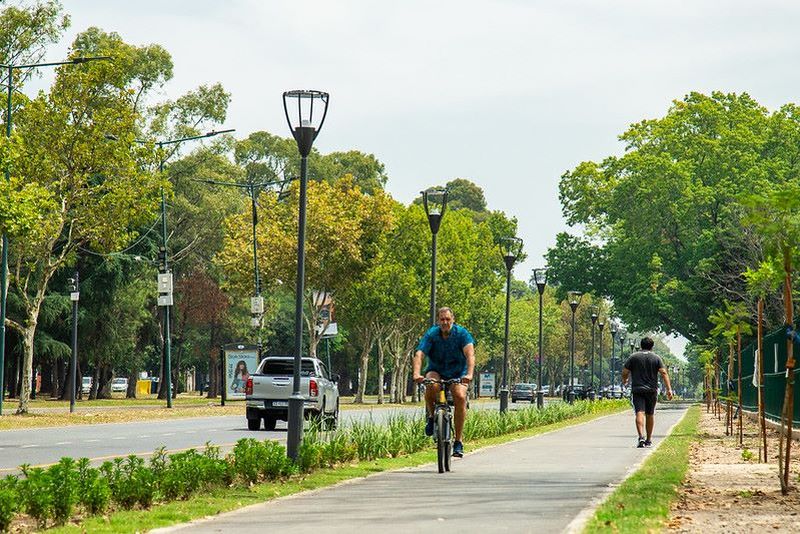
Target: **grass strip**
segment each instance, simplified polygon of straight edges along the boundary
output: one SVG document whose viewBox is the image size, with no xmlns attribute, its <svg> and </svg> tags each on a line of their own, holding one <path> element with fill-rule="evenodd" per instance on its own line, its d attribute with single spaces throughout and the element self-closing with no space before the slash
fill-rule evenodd
<svg viewBox="0 0 800 534">
<path fill-rule="evenodd" d="M 82 532 L 105 533 L 133 533 L 168 526 L 218 514 L 246 506 L 301 492 L 330 486 L 348 480 L 386 471 L 418 466 L 436 461 L 436 450 L 429 449 L 395 458 L 383 458 L 344 465 L 334 468 L 318 469 L 308 474 L 294 476 L 287 480 L 256 484 L 248 488 L 234 486 L 216 489 L 195 495 L 185 500 L 156 505 L 151 508 L 125 511 L 116 511 L 105 516 L 87 518 L 82 521 L 74 521 L 64 526 L 48 529 L 48 533 L 75 533 Z M 586 422 L 603 416 L 628 410 L 630 406 L 610 405 L 606 408 L 592 413 L 546 425 L 490 438 L 475 440 L 467 444 L 470 452 Z"/>
<path fill-rule="evenodd" d="M 688 409 L 687 414 L 662 443 L 645 461 L 638 471 L 623 482 L 606 500 L 597 510 L 585 527 L 584 533 L 605 533 L 609 532 L 628 533 L 650 532 L 660 529 L 668 515 L 671 503 L 677 495 L 677 488 L 683 481 L 688 468 L 688 459 L 689 447 L 697 438 L 700 408 L 697 404 Z"/>
</svg>

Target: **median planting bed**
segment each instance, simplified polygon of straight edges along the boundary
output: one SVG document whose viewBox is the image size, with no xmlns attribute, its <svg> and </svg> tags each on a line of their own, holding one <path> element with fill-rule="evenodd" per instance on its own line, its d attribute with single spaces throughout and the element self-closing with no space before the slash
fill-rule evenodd
<svg viewBox="0 0 800 534">
<path fill-rule="evenodd" d="M 266 482 L 291 481 L 318 469 L 350 465 L 355 462 L 407 456 L 432 447 L 432 440 L 424 436 L 422 417 L 396 413 L 383 425 L 370 421 L 356 421 L 333 432 L 320 432 L 313 426 L 307 430 L 296 462 L 287 458 L 284 446 L 274 441 L 249 439 L 241 439 L 229 454 L 222 456 L 218 447 L 207 445 L 203 451 L 192 450 L 171 454 L 159 449 L 147 460 L 134 456 L 108 461 L 97 467 L 91 466 L 88 460 L 66 458 L 46 469 L 21 465 L 22 476 L 7 476 L 0 483 L 0 530 L 28 531 L 82 521 L 93 516 L 107 517 L 126 510 L 158 510 L 158 505 L 180 500 L 190 500 L 199 494 L 223 488 L 246 488 Z M 504 415 L 488 410 L 472 411 L 465 426 L 465 440 L 471 443 L 583 416 L 613 412 L 626 407 L 626 401 L 608 400 L 595 402 L 576 402 L 573 406 L 557 402 L 540 410 L 533 407 L 511 411 Z M 142 530 L 131 524 L 131 531 Z"/>
</svg>

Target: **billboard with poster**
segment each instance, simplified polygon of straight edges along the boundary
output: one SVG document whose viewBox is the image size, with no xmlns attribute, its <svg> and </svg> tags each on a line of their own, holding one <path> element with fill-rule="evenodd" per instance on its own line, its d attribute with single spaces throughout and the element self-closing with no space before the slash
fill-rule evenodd
<svg viewBox="0 0 800 534">
<path fill-rule="evenodd" d="M 255 372 L 258 365 L 258 351 L 256 345 L 232 344 L 223 346 L 223 371 L 225 394 L 225 398 L 229 400 L 245 399 L 245 387 L 250 374 Z"/>
</svg>

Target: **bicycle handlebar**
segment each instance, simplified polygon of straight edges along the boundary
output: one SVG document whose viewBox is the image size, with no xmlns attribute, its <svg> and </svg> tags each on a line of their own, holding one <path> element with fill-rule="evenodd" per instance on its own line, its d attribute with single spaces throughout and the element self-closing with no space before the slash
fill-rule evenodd
<svg viewBox="0 0 800 534">
<path fill-rule="evenodd" d="M 444 385 L 457 384 L 461 384 L 461 378 L 449 379 L 445 379 L 423 378 L 422 384 L 428 385 L 429 384 L 439 384 Z"/>
</svg>

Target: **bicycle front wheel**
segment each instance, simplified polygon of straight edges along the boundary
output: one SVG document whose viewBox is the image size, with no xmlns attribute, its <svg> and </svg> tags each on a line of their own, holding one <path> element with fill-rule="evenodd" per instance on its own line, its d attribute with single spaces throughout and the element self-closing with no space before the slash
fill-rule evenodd
<svg viewBox="0 0 800 534">
<path fill-rule="evenodd" d="M 446 418 L 445 410 L 439 409 L 436 413 L 436 417 L 435 421 L 436 425 L 437 456 L 438 464 L 438 472 L 443 473 L 449 465 L 449 459 L 448 455 L 450 451 L 448 449 L 449 442 L 448 435 L 448 422 Z"/>
<path fill-rule="evenodd" d="M 452 443 L 453 445 L 451 426 L 450 428 L 451 420 L 451 416 L 449 412 L 445 416 L 445 423 L 447 431 L 445 433 L 445 454 L 444 465 L 445 471 L 449 472 L 450 468 L 452 453 Z"/>
</svg>

